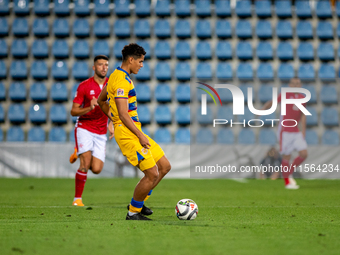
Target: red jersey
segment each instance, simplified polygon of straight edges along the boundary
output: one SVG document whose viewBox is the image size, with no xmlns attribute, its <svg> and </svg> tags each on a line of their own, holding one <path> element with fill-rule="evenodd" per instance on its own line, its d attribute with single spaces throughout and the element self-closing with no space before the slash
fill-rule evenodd
<svg viewBox="0 0 340 255">
<path fill-rule="evenodd" d="M 102 111 L 99 106 L 95 106 L 95 108 L 89 112 L 77 118 L 76 127 L 82 128 L 96 134 L 107 134 L 107 126 L 108 118 Z M 80 83 L 77 89 L 73 102 L 80 104 L 82 108 L 90 107 L 91 101 L 93 97 L 98 98 L 100 94 L 102 89 L 108 81 L 107 77 L 102 87 L 95 81 L 93 77 L 92 77 Z"/>
<path fill-rule="evenodd" d="M 286 107 L 286 115 L 281 115 L 280 120 L 281 121 L 287 119 L 294 119 L 298 124 L 299 122 L 302 114 L 303 114 L 299 108 L 298 108 L 293 104 L 287 104 Z M 279 128 L 281 132 L 300 132 L 298 126 L 298 125 L 294 127 L 284 127 L 280 123 Z M 306 97 L 302 94 L 289 92 L 285 94 L 287 99 L 298 98 L 302 98 Z M 287 121 L 283 124 L 293 126 L 295 122 L 291 121 Z M 281 101 L 281 93 L 278 97 L 278 103 L 282 102 Z M 303 105 L 306 106 L 305 102 Z"/>
</svg>

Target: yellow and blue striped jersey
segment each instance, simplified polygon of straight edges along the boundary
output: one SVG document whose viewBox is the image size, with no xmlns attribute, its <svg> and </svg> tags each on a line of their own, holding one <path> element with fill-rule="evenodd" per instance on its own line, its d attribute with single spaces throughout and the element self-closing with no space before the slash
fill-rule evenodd
<svg viewBox="0 0 340 255">
<path fill-rule="evenodd" d="M 119 67 L 111 74 L 107 83 L 107 97 L 108 97 L 111 114 L 113 120 L 113 124 L 117 124 L 122 123 L 119 117 L 117 108 L 115 100 L 118 98 L 124 98 L 128 99 L 128 113 L 131 118 L 134 122 L 139 122 L 137 111 L 137 103 L 136 92 L 132 81 L 129 74 L 124 70 Z"/>
</svg>

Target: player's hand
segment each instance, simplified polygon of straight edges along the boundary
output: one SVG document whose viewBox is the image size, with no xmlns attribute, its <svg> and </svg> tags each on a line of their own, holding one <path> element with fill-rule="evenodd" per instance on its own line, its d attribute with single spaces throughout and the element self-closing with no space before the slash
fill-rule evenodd
<svg viewBox="0 0 340 255">
<path fill-rule="evenodd" d="M 109 139 L 110 141 L 114 136 L 114 128 L 112 123 L 111 120 L 108 126 L 108 129 L 110 134 Z"/>
<path fill-rule="evenodd" d="M 90 103 L 91 105 L 90 106 L 92 111 L 95 107 L 96 106 L 98 106 L 97 99 L 96 97 L 95 99 L 94 95 Z"/>
<path fill-rule="evenodd" d="M 149 149 L 151 145 L 150 144 L 148 138 L 143 134 L 139 137 L 139 141 L 140 143 L 144 148 Z"/>
</svg>

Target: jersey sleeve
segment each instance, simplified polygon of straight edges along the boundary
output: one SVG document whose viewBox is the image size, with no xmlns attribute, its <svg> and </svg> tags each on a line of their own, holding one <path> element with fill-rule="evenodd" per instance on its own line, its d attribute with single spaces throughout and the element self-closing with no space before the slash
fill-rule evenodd
<svg viewBox="0 0 340 255">
<path fill-rule="evenodd" d="M 128 99 L 128 96 L 130 88 L 130 83 L 126 80 L 121 80 L 119 83 L 114 86 L 113 91 L 113 95 L 115 99 L 120 98 Z"/>
<path fill-rule="evenodd" d="M 281 94 L 280 93 L 277 100 L 279 104 L 281 101 Z"/>
<path fill-rule="evenodd" d="M 83 85 L 79 85 L 76 92 L 73 102 L 82 105 L 84 101 L 84 87 Z"/>
</svg>

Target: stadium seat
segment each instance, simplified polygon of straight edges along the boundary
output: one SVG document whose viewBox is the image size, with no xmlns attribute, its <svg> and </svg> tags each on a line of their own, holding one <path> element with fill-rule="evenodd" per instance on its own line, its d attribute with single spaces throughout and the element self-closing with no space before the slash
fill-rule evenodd
<svg viewBox="0 0 340 255">
<path fill-rule="evenodd" d="M 16 104 L 11 104 L 8 109 L 8 118 L 10 122 L 14 124 L 18 124 L 25 123 L 26 119 L 26 114 L 25 110 L 24 105 L 19 103 L 14 103 Z"/>
<path fill-rule="evenodd" d="M 264 0 L 260 1 L 255 1 L 255 11 L 256 15 L 260 18 L 267 18 L 272 16 L 271 11 L 271 1 L 267 0 Z"/>
<path fill-rule="evenodd" d="M 217 37 L 222 39 L 231 38 L 232 36 L 232 28 L 230 22 L 226 20 L 217 20 L 216 23 L 216 33 Z"/>
<path fill-rule="evenodd" d="M 48 69 L 47 65 L 45 61 L 40 60 L 38 61 L 33 61 L 31 65 L 31 72 L 30 72 L 33 79 L 39 80 L 48 79 Z"/>
<path fill-rule="evenodd" d="M 3 79 L 7 77 L 7 67 L 4 61 L 0 60 L 0 79 Z"/>
<path fill-rule="evenodd" d="M 190 130 L 191 129 L 182 127 L 183 128 L 178 128 L 175 134 L 175 143 L 180 144 L 190 144 L 191 137 L 190 136 Z"/>
<path fill-rule="evenodd" d="M 170 0 L 160 0 L 156 2 L 155 8 L 154 10 L 157 16 L 164 17 L 171 16 L 170 5 Z"/>
<path fill-rule="evenodd" d="M 280 18 L 288 18 L 292 17 L 291 5 L 291 1 L 289 0 L 276 0 L 275 3 L 275 9 L 276 15 Z"/>
<path fill-rule="evenodd" d="M 175 12 L 177 16 L 182 17 L 186 17 L 191 15 L 190 6 L 190 1 L 188 0 L 175 0 Z"/>
<path fill-rule="evenodd" d="M 39 39 L 38 40 L 34 40 L 32 46 L 31 51 L 33 55 L 34 58 L 47 58 L 49 55 L 49 50 L 48 45 L 46 41 L 47 40 Z"/>
<path fill-rule="evenodd" d="M 241 144 L 247 144 L 247 145 L 251 144 L 255 144 L 255 136 L 254 132 L 250 128 L 246 129 L 242 128 L 238 135 L 238 143 Z"/>
<path fill-rule="evenodd" d="M 201 62 L 197 64 L 196 69 L 196 78 L 199 79 L 212 79 L 213 75 L 211 65 L 210 63 Z"/>
<path fill-rule="evenodd" d="M 151 122 L 151 114 L 150 110 L 147 105 L 140 104 L 137 109 L 139 120 L 143 126 L 145 124 L 150 124 Z"/>
<path fill-rule="evenodd" d="M 277 47 L 277 51 L 276 54 L 279 59 L 284 61 L 288 60 L 292 60 L 294 59 L 293 48 L 291 44 L 292 43 L 286 42 L 279 42 Z"/>
<path fill-rule="evenodd" d="M 306 42 L 301 42 L 298 46 L 297 50 L 297 54 L 300 60 L 306 61 L 310 60 L 314 60 L 314 51 L 312 43 Z"/>
<path fill-rule="evenodd" d="M 196 91 L 196 100 L 199 102 L 201 102 L 203 93 L 204 95 L 208 94 L 204 91 L 199 89 L 196 89 L 196 87 L 191 88 L 195 90 L 193 91 Z M 212 97 L 208 96 L 207 98 L 207 102 L 210 103 L 214 102 L 213 101 Z"/>
<path fill-rule="evenodd" d="M 211 16 L 211 1 L 209 0 L 195 0 L 195 11 L 197 16 L 202 17 L 207 17 Z"/>
<path fill-rule="evenodd" d="M 171 80 L 172 76 L 172 72 L 169 63 L 165 62 L 158 62 L 155 67 L 155 75 L 156 79 L 162 81 Z"/>
<path fill-rule="evenodd" d="M 72 76 L 77 80 L 85 80 L 89 78 L 90 77 L 89 68 L 89 67 L 86 61 L 77 61 L 73 64 L 72 71 Z"/>
<path fill-rule="evenodd" d="M 240 85 L 239 86 L 239 87 L 241 90 L 244 96 L 244 101 L 246 104 L 248 97 L 248 88 L 252 88 L 254 92 L 254 89 L 252 85 L 248 84 L 242 84 Z M 253 101 L 255 100 L 253 95 Z"/>
<path fill-rule="evenodd" d="M 140 40 L 141 41 L 137 41 L 137 44 L 144 48 L 144 49 L 146 52 L 145 59 L 150 59 L 152 55 L 152 50 L 148 41 Z"/>
<path fill-rule="evenodd" d="M 250 22 L 245 20 L 239 20 L 236 25 L 236 27 L 235 29 L 237 37 L 241 38 L 242 39 L 252 38 L 252 27 Z"/>
<path fill-rule="evenodd" d="M 64 18 L 57 18 L 54 20 L 53 27 L 53 34 L 57 37 L 68 37 L 70 34 L 70 30 L 68 20 Z"/>
<path fill-rule="evenodd" d="M 45 131 L 40 127 L 33 127 L 28 131 L 27 140 L 29 142 L 45 142 Z"/>
<path fill-rule="evenodd" d="M 324 107 L 322 110 L 321 114 L 321 118 L 322 122 L 325 126 L 338 126 L 339 124 L 339 113 L 337 109 L 338 108 L 330 107 Z"/>
<path fill-rule="evenodd" d="M 248 42 L 242 42 L 242 41 L 238 43 L 236 47 L 236 54 L 239 59 L 244 60 L 248 60 L 253 59 L 253 50 L 251 44 Z"/>
<path fill-rule="evenodd" d="M 243 80 L 249 80 L 254 78 L 253 76 L 253 72 L 252 65 L 248 63 L 240 63 L 237 68 L 237 70 L 236 75 L 238 79 Z"/>
<path fill-rule="evenodd" d="M 110 50 L 108 42 L 105 40 L 97 40 L 93 45 L 93 51 L 92 53 L 93 57 L 100 55 L 104 55 L 109 57 L 110 55 Z M 86 43 L 88 42 L 86 41 L 85 41 Z"/>
<path fill-rule="evenodd" d="M 316 9 L 315 7 L 316 14 L 318 17 L 319 18 L 325 19 L 328 18 L 332 18 L 332 12 L 331 5 L 330 1 L 317 1 L 316 4 Z"/>
<path fill-rule="evenodd" d="M 217 143 L 222 144 L 234 144 L 234 135 L 231 129 L 223 128 L 222 128 L 218 130 L 217 137 L 216 136 Z"/>
<path fill-rule="evenodd" d="M 45 37 L 49 36 L 49 24 L 47 20 L 48 19 L 42 18 L 38 18 L 33 21 L 33 34 L 37 37 Z"/>
<path fill-rule="evenodd" d="M 340 38 L 340 23 L 338 23 L 336 31 L 338 38 Z"/>
<path fill-rule="evenodd" d="M 90 0 L 75 0 L 74 3 L 74 13 L 78 16 L 88 16 L 90 15 L 90 11 L 89 6 L 90 4 Z"/>
<path fill-rule="evenodd" d="M 66 124 L 67 122 L 67 118 L 68 114 L 64 105 L 62 104 L 55 104 L 51 106 L 49 114 L 51 122 L 54 124 Z"/>
<path fill-rule="evenodd" d="M 0 58 L 4 58 L 8 56 L 8 46 L 6 40 L 2 39 L 0 39 Z"/>
<path fill-rule="evenodd" d="M 131 31 L 130 25 L 128 19 L 117 19 L 114 24 L 114 31 L 115 35 L 119 38 L 126 38 L 130 37 Z"/>
<path fill-rule="evenodd" d="M 143 81 L 148 80 L 152 79 L 151 78 L 151 71 L 150 67 L 148 63 L 144 62 L 143 66 L 144 67 L 140 69 L 137 75 L 135 75 L 136 79 L 139 80 Z"/>
<path fill-rule="evenodd" d="M 268 39 L 272 38 L 272 29 L 271 25 L 269 21 L 264 21 L 260 20 L 262 21 L 258 21 L 256 27 L 256 35 L 261 39 Z"/>
<path fill-rule="evenodd" d="M 0 101 L 5 101 L 6 99 L 6 90 L 5 86 L 1 81 L 0 84 Z"/>
<path fill-rule="evenodd" d="M 13 101 L 17 102 L 26 101 L 27 91 L 24 83 L 16 82 L 15 82 L 11 84 L 9 88 L 9 98 Z"/>
<path fill-rule="evenodd" d="M 44 83 L 33 83 L 30 88 L 30 95 L 31 99 L 35 102 L 40 102 L 47 101 L 47 89 Z"/>
<path fill-rule="evenodd" d="M 105 38 L 110 37 L 110 25 L 108 20 L 107 19 L 99 18 L 95 20 L 93 27 L 93 31 L 95 36 L 101 38 Z"/>
<path fill-rule="evenodd" d="M 146 19 L 137 19 L 134 24 L 134 33 L 136 37 L 141 38 L 146 38 L 150 37 L 151 34 L 150 29 L 151 31 L 149 21 Z"/>
<path fill-rule="evenodd" d="M 333 130 L 325 130 L 324 134 L 322 136 L 322 144 L 325 145 L 331 145 L 338 146 L 339 144 L 339 133 L 337 131 Z"/>
<path fill-rule="evenodd" d="M 28 113 L 30 122 L 34 124 L 39 124 L 46 123 L 47 117 L 46 109 L 45 109 L 44 105 L 40 104 L 34 104 L 29 108 L 29 112 Z"/>
<path fill-rule="evenodd" d="M 197 122 L 201 125 L 209 125 L 213 123 L 214 115 L 212 110 L 210 106 L 207 106 L 207 113 L 206 115 L 202 115 L 201 113 L 201 109 L 199 108 L 197 109 L 196 114 L 196 118 Z"/>
<path fill-rule="evenodd" d="M 58 16 L 68 16 L 70 14 L 70 10 L 69 6 L 70 2 L 69 0 L 61 0 L 63 1 L 58 0 L 54 0 L 54 13 Z"/>
<path fill-rule="evenodd" d="M 0 105 L 0 123 L 4 123 L 5 119 L 5 113 L 3 108 L 1 104 Z"/>
<path fill-rule="evenodd" d="M 137 99 L 138 104 L 139 102 L 143 103 L 147 103 L 151 101 L 151 94 L 150 85 L 141 83 L 135 86 L 136 95 L 137 93 Z"/>
<path fill-rule="evenodd" d="M 2 129 L 0 129 L 0 142 L 3 142 L 4 138 L 3 135 L 4 137 Z M 1 114 L 1 113 L 0 112 L 0 114 Z"/>
<path fill-rule="evenodd" d="M 11 126 L 7 131 L 7 136 L 6 141 L 9 142 L 24 142 L 25 138 L 25 135 L 23 129 L 19 126 Z"/>
<path fill-rule="evenodd" d="M 172 116 L 171 111 L 169 107 L 170 106 L 164 105 L 160 105 L 158 106 L 157 106 L 154 113 L 155 121 L 160 125 L 164 125 L 171 124 L 172 120 Z"/>
<path fill-rule="evenodd" d="M 11 49 L 11 53 L 14 58 L 27 58 L 28 56 L 28 47 L 27 43 L 25 39 L 14 39 L 12 42 Z"/>
<path fill-rule="evenodd" d="M 311 97 L 309 101 L 308 100 L 308 104 L 316 104 L 317 102 L 317 92 L 316 94 L 315 86 L 311 85 L 305 85 L 302 87 L 306 89 L 311 93 Z"/>
<path fill-rule="evenodd" d="M 49 132 L 48 137 L 49 142 L 66 142 L 66 139 L 67 137 L 65 129 L 62 127 L 52 127 Z"/>
<path fill-rule="evenodd" d="M 320 79 L 320 80 L 324 82 L 335 81 L 336 77 L 334 65 L 330 64 L 321 64 L 319 68 L 319 72 L 318 75 Z"/>
<path fill-rule="evenodd" d="M 231 15 L 231 10 L 230 1 L 228 0 L 215 0 L 215 12 L 217 16 L 221 18 L 230 17 Z"/>
<path fill-rule="evenodd" d="M 90 35 L 90 28 L 88 20 L 85 18 L 79 18 L 75 20 L 73 24 L 73 32 L 76 37 L 80 38 L 89 37 Z"/>
<path fill-rule="evenodd" d="M 319 45 L 317 49 L 317 54 L 320 60 L 325 61 L 330 61 L 335 59 L 334 54 L 334 50 L 333 45 L 332 43 L 322 42 L 318 44 Z"/>
<path fill-rule="evenodd" d="M 213 144 L 214 142 L 214 137 L 211 130 L 208 128 L 201 128 L 197 131 L 196 135 L 195 140 L 197 144 Z"/>
<path fill-rule="evenodd" d="M 21 80 L 22 79 L 27 79 L 27 72 L 28 74 L 27 66 L 25 61 L 12 61 L 10 68 L 10 74 L 13 79 Z"/>
<path fill-rule="evenodd" d="M 334 38 L 333 32 L 333 28 L 331 23 L 326 21 L 319 21 L 317 25 L 316 32 L 319 39 L 324 40 L 329 40 Z"/>
<path fill-rule="evenodd" d="M 196 34 L 198 38 L 202 39 L 211 38 L 212 32 L 210 22 L 206 20 L 198 20 L 196 23 Z"/>
<path fill-rule="evenodd" d="M 201 41 L 199 41 L 196 45 L 196 57 L 200 60 L 207 60 L 212 58 L 212 52 L 211 47 L 209 42 Z"/>
<path fill-rule="evenodd" d="M 267 63 L 260 63 L 258 66 L 257 73 L 257 77 L 261 80 L 273 80 L 274 78 L 274 73 L 273 66 L 271 64 Z"/>
<path fill-rule="evenodd" d="M 261 128 L 259 134 L 259 142 L 260 144 L 275 145 L 277 140 L 275 132 L 272 129 L 268 128 L 265 129 Z"/>
<path fill-rule="evenodd" d="M 175 117 L 177 124 L 182 125 L 189 125 L 190 123 L 190 106 L 186 105 L 179 105 L 176 110 L 175 113 Z"/>
<path fill-rule="evenodd" d="M 157 59 L 171 59 L 171 50 L 170 45 L 168 41 L 157 41 L 154 47 L 154 52 Z"/>
<path fill-rule="evenodd" d="M 51 88 L 50 93 L 50 97 L 53 101 L 58 102 L 66 102 L 68 99 L 68 92 L 67 87 L 65 83 L 63 83 L 57 82 L 59 83 L 54 83 Z"/>
<path fill-rule="evenodd" d="M 299 21 L 297 24 L 296 29 L 296 33 L 299 39 L 313 39 L 313 31 L 312 24 L 308 21 Z"/>
<path fill-rule="evenodd" d="M 259 42 L 257 46 L 256 53 L 257 57 L 261 60 L 272 60 L 273 58 L 273 51 L 271 43 L 267 42 Z"/>
<path fill-rule="evenodd" d="M 167 84 L 159 84 L 161 85 L 157 85 L 157 87 L 155 89 L 155 97 L 157 101 L 158 102 L 163 103 L 167 103 L 172 101 L 172 92 L 170 86 Z"/>
<path fill-rule="evenodd" d="M 190 38 L 191 36 L 191 28 L 190 24 L 188 20 L 177 20 L 175 24 L 175 33 L 178 38 Z"/>
<path fill-rule="evenodd" d="M 189 103 L 190 101 L 190 85 L 186 84 L 178 84 L 176 88 L 175 93 L 176 100 L 180 103 Z"/>
<path fill-rule="evenodd" d="M 49 6 L 50 0 L 34 0 L 33 10 L 36 15 L 45 16 L 50 14 L 50 11 Z"/>
<path fill-rule="evenodd" d="M 27 19 L 23 18 L 15 18 L 12 24 L 12 31 L 15 36 L 19 37 L 23 37 L 28 36 L 29 32 L 29 27 Z"/>
<path fill-rule="evenodd" d="M 298 73 L 298 78 L 299 78 L 303 81 L 310 80 L 314 80 L 315 78 L 315 74 L 313 64 L 302 64 L 299 66 Z"/>
<path fill-rule="evenodd" d="M 216 75 L 217 79 L 222 80 L 232 80 L 233 76 L 233 73 L 231 65 L 229 63 L 225 63 L 221 62 L 217 64 Z"/>
<path fill-rule="evenodd" d="M 7 36 L 9 33 L 9 26 L 6 18 L 0 18 L 0 36 Z"/>
<path fill-rule="evenodd" d="M 318 126 L 318 115 L 316 109 L 314 107 L 308 106 L 307 109 L 312 115 L 307 115 L 306 118 L 306 125 L 309 127 L 314 126 Z"/>
<path fill-rule="evenodd" d="M 238 17 L 244 18 L 251 17 L 252 13 L 252 10 L 251 1 L 247 0 L 243 0 L 241 1 L 237 1 L 236 3 L 235 12 Z"/>
<path fill-rule="evenodd" d="M 220 41 L 217 43 L 216 50 L 216 55 L 219 60 L 223 60 L 232 59 L 232 48 L 230 43 L 225 41 Z"/>
<path fill-rule="evenodd" d="M 322 102 L 322 103 L 327 104 L 338 104 L 338 94 L 335 86 L 329 85 L 327 86 L 322 86 L 321 89 L 320 94 L 320 98 Z"/>
<path fill-rule="evenodd" d="M 69 133 L 68 139 L 70 141 L 68 142 L 75 143 L 75 139 L 74 130 L 73 128 Z"/>
<path fill-rule="evenodd" d="M 259 99 L 261 103 L 266 103 L 266 102 L 271 100 L 273 99 L 272 94 L 273 86 L 267 85 L 264 85 L 260 86 L 260 87 L 258 91 L 258 99 Z"/>
<path fill-rule="evenodd" d="M 279 117 L 278 119 L 275 112 L 273 113 L 272 113 L 268 115 L 263 115 L 259 117 L 263 122 L 264 123 L 264 127 L 272 127 L 273 125 L 277 125 L 276 123 L 271 120 L 273 119 L 277 119 L 278 121 Z M 261 125 L 260 121 L 254 121 L 249 123 L 252 125 Z M 280 105 L 277 107 L 280 108 Z"/>
<path fill-rule="evenodd" d="M 112 13 L 110 13 L 110 8 L 109 6 L 111 1 L 109 0 L 94 0 L 94 11 L 96 15 L 100 17 L 104 16 L 108 16 Z"/>
<path fill-rule="evenodd" d="M 78 87 L 80 83 L 78 82 L 77 82 L 72 86 L 70 94 L 70 99 L 72 102 L 74 98 Z"/>
<path fill-rule="evenodd" d="M 340 16 L 340 2 L 337 1 L 336 4 L 336 13 L 339 18 Z"/>
<path fill-rule="evenodd" d="M 9 9 L 10 3 L 9 5 L 9 0 L 2 0 L 0 3 L 0 16 L 4 16 L 9 14 L 10 12 L 10 7 Z"/>
<path fill-rule="evenodd" d="M 157 37 L 162 39 L 166 38 L 170 38 L 171 36 L 171 29 L 169 21 L 161 19 L 160 19 L 156 21 L 154 27 L 154 32 L 156 36 Z"/>
<path fill-rule="evenodd" d="M 156 143 L 164 144 L 168 144 L 172 142 L 172 137 L 170 132 L 167 128 L 163 127 L 161 127 L 156 130 L 154 134 L 154 139 Z"/>
<path fill-rule="evenodd" d="M 232 95 L 230 91 L 226 89 L 217 89 L 217 91 L 220 96 L 222 102 L 225 103 L 229 103 L 233 101 L 233 99 Z M 224 116 L 228 116 L 229 119 L 233 119 L 232 110 L 229 106 L 227 108 L 229 109 L 225 109 L 222 111 L 222 108 L 226 107 L 224 105 L 223 107 L 219 107 L 219 109 L 217 113 L 218 118 L 228 118 Z M 220 114 L 220 109 L 222 112 Z M 223 115 L 219 115 L 222 114 L 223 112 Z"/>
<path fill-rule="evenodd" d="M 58 39 L 54 41 L 52 47 L 52 53 L 55 58 L 60 58 L 60 59 L 64 58 L 68 58 L 69 56 L 69 47 L 67 41 L 67 40 Z"/>
<path fill-rule="evenodd" d="M 280 80 L 289 80 L 295 76 L 295 72 L 293 66 L 291 64 L 287 64 L 284 63 L 280 64 L 278 69 L 278 73 L 277 73 Z"/>
<path fill-rule="evenodd" d="M 175 47 L 175 54 L 176 58 L 181 59 L 179 60 L 191 59 L 191 53 L 190 44 L 186 41 L 178 41 Z"/>
<path fill-rule="evenodd" d="M 305 139 L 308 145 L 318 145 L 319 143 L 319 139 L 317 133 L 313 130 L 306 129 L 308 130 L 306 130 Z"/>
<path fill-rule="evenodd" d="M 189 63 L 183 62 L 179 62 L 176 64 L 175 71 L 175 75 L 176 79 L 181 80 L 179 81 L 184 81 L 192 79 L 191 78 L 191 68 Z"/>
<path fill-rule="evenodd" d="M 276 34 L 278 38 L 283 39 L 292 39 L 293 37 L 293 30 L 291 22 L 287 21 L 278 21 L 277 23 L 276 30 Z"/>
<path fill-rule="evenodd" d="M 151 7 L 150 0 L 135 0 L 135 14 L 138 16 L 143 17 L 150 16 L 151 11 L 150 9 Z"/>
<path fill-rule="evenodd" d="M 129 16 L 130 16 L 130 11 L 129 6 L 130 4 L 130 0 L 115 0 L 114 3 L 115 7 L 114 10 L 116 15 L 120 17 Z"/>
<path fill-rule="evenodd" d="M 312 18 L 312 12 L 311 7 L 309 1 L 301 0 L 297 0 L 296 2 L 295 0 L 296 14 L 298 18 Z"/>
<path fill-rule="evenodd" d="M 84 58 L 88 58 L 90 54 L 90 48 L 87 40 L 76 40 L 73 44 L 72 48 L 73 56 L 76 58 L 82 59 Z M 97 45 L 96 46 L 97 41 L 96 40 L 93 46 L 93 49 L 96 49 Z M 108 48 L 106 53 L 109 55 L 109 50 Z"/>
<path fill-rule="evenodd" d="M 52 71 L 52 77 L 57 80 L 64 80 L 68 79 L 69 71 L 67 65 L 67 63 L 63 61 L 55 61 L 52 66 L 51 73 Z"/>
</svg>

